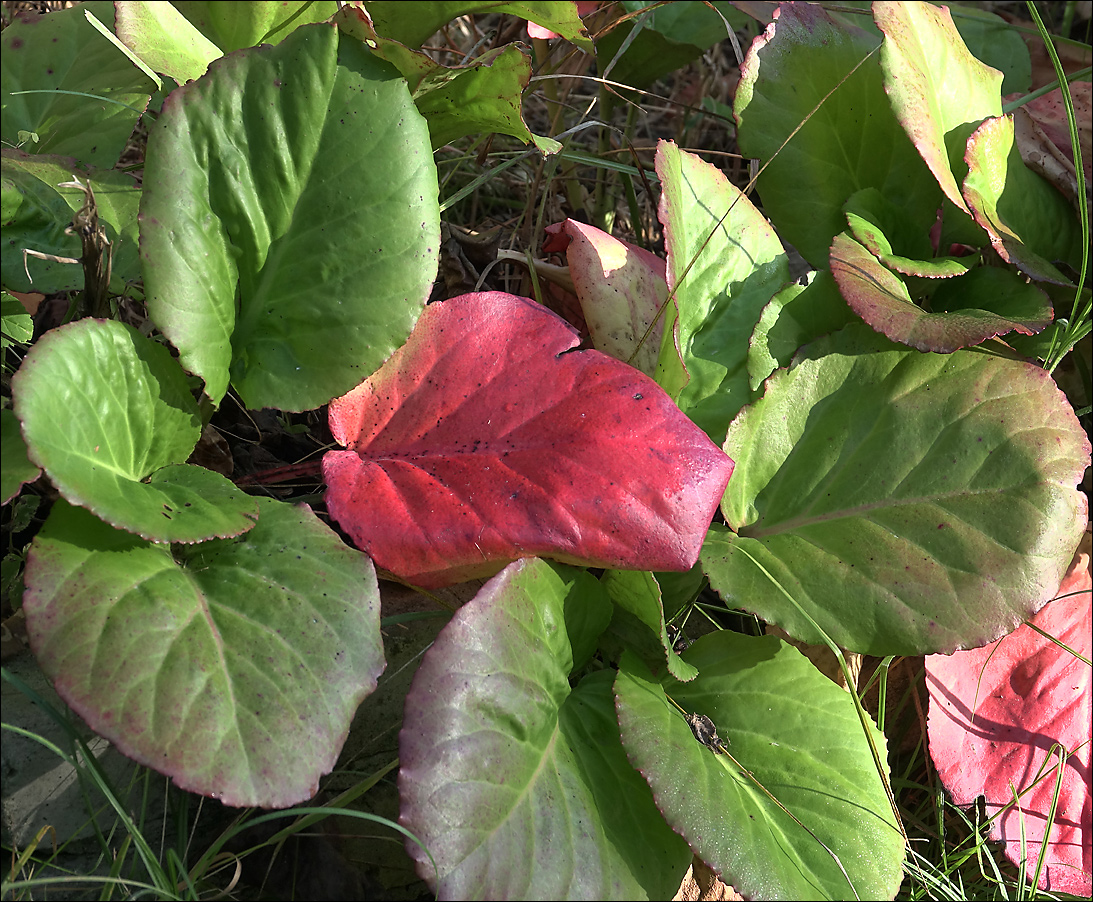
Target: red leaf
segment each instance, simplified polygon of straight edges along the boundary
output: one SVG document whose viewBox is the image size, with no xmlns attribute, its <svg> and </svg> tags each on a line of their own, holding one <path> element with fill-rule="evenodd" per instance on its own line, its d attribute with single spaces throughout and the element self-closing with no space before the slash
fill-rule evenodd
<svg viewBox="0 0 1093 902">
<path fill-rule="evenodd" d="M 1014 795 L 1032 785 L 1043 767 L 1047 774 L 1020 798 L 1020 810 L 1010 807 L 993 823 L 991 837 L 1006 842 L 1006 855 L 1020 863 L 1022 827 L 1026 838 L 1028 875 L 1035 873 L 1057 777 L 1057 756 L 1048 757 L 1055 742 L 1073 753 L 1067 762 L 1040 885 L 1043 889 L 1089 897 L 1091 889 L 1091 818 L 1090 767 L 1091 694 L 1090 667 L 1024 624 L 1008 636 L 983 648 L 926 658 L 930 705 L 928 728 L 931 755 L 941 778 L 957 805 L 968 805 L 984 794 L 988 816 L 992 816 L 1011 805 Z M 1091 652 L 1091 584 L 1088 553 L 1082 553 L 1071 567 L 1057 598 L 1040 610 L 1031 622 L 1088 659 Z"/>
<path fill-rule="evenodd" d="M 651 379 L 629 366 L 594 350 L 565 353 L 577 345 L 576 333 L 563 320 L 528 299 L 494 292 L 466 295 L 428 306 L 406 344 L 365 383 L 330 405 L 330 425 L 335 438 L 349 450 L 327 452 L 323 464 L 329 512 L 377 565 L 423 587 L 435 587 L 493 573 L 520 557 L 543 556 L 574 564 L 641 570 L 687 570 L 694 564 L 713 514 L 731 475 L 733 464 Z"/>
</svg>

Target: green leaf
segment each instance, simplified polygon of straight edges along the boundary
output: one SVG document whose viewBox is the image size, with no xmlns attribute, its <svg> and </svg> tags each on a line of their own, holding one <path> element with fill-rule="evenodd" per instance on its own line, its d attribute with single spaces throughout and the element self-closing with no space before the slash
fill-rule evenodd
<svg viewBox="0 0 1093 902">
<path fill-rule="evenodd" d="M 378 33 L 410 47 L 418 47 L 447 23 L 464 15 L 487 14 L 508 14 L 529 20 L 545 27 L 586 50 L 592 50 L 592 43 L 577 13 L 575 2 L 499 2 L 492 0 L 485 2 L 466 2 L 462 0 L 418 0 L 412 4 L 366 0 L 364 5 L 372 19 Z"/>
<path fill-rule="evenodd" d="M 852 237 L 862 244 L 886 267 L 902 274 L 937 279 L 948 278 L 964 274 L 979 261 L 977 257 L 955 257 L 935 256 L 928 233 L 914 231 L 898 209 L 873 188 L 867 188 L 853 194 L 843 206 Z"/>
<path fill-rule="evenodd" d="M 4 350 L 15 344 L 25 344 L 30 342 L 33 336 L 33 320 L 21 302 L 13 295 L 4 290 L 2 294 L 2 309 L 2 321 L 2 346 Z"/>
<path fill-rule="evenodd" d="M 201 432 L 198 408 L 188 390 L 185 378 L 168 349 L 145 338 L 130 326 L 114 321 L 85 319 L 50 331 L 35 344 L 12 380 L 14 409 L 22 424 L 31 460 L 44 469 L 63 496 L 72 503 L 89 508 L 112 525 L 158 542 L 190 542 L 237 535 L 252 528 L 257 503 L 216 472 L 179 464 L 189 456 Z"/>
<path fill-rule="evenodd" d="M 875 655 L 934 653 L 982 645 L 1013 629 L 1055 594 L 1085 524 L 1085 497 L 1074 489 L 1088 461 L 1089 443 L 1069 404 L 1046 372 L 1035 366 L 970 351 L 941 355 L 899 349 L 859 325 L 812 344 L 793 368 L 770 377 L 764 397 L 742 412 L 730 428 L 724 448 L 737 463 L 721 506 L 729 529 L 714 525 L 700 558 L 713 586 L 730 605 L 752 611 L 807 643 L 822 641 L 798 605 L 842 648 Z"/>
<path fill-rule="evenodd" d="M 614 603 L 631 614 L 647 627 L 659 641 L 667 662 L 668 671 L 677 679 L 684 681 L 692 679 L 698 674 L 695 668 L 685 663 L 674 650 L 666 630 L 660 588 L 652 573 L 639 571 L 607 570 L 601 580 L 608 595 Z"/>
<path fill-rule="evenodd" d="M 531 76 L 531 60 L 516 44 L 508 44 L 488 51 L 480 57 L 454 67 L 442 66 L 424 53 L 378 34 L 362 8 L 345 6 L 335 19 L 342 32 L 364 42 L 378 56 L 394 65 L 407 80 L 417 108 L 427 118 L 433 147 L 438 148 L 462 136 L 479 132 L 508 134 L 526 143 L 533 142 L 544 153 L 555 153 L 561 146 L 557 141 L 531 134 L 521 115 L 522 96 Z"/>
<path fill-rule="evenodd" d="M 72 211 L 54 185 L 39 179 L 28 168 L 26 162 L 35 158 L 19 151 L 4 149 L 0 154 L 0 204 L 2 208 L 3 241 L 0 247 L 0 277 L 5 287 L 22 292 L 36 291 L 51 293 L 80 288 L 84 283 L 83 271 L 78 262 L 82 252 L 81 238 L 74 234 L 64 234 L 72 221 Z M 24 251 L 31 251 L 75 261 L 70 263 L 38 257 Z M 13 154 L 22 154 L 19 162 L 13 159 Z M 67 158 L 74 166 L 76 160 Z M 68 181 L 69 176 L 58 181 Z"/>
<path fill-rule="evenodd" d="M 778 292 L 764 308 L 751 338 L 748 354 L 749 386 L 754 392 L 775 369 L 789 365 L 793 357 L 803 345 L 823 335 L 837 331 L 856 319 L 841 294 L 830 272 L 824 270 L 809 273 L 804 284 L 792 283 Z"/>
<path fill-rule="evenodd" d="M 317 2 L 310 0 L 267 0 L 243 3 L 225 3 L 212 0 L 177 0 L 174 4 L 185 18 L 224 53 L 251 47 L 260 43 L 276 44 L 282 41 L 300 26 L 327 21 L 337 12 L 337 4 L 328 0 Z"/>
<path fill-rule="evenodd" d="M 668 142 L 659 143 L 656 166 L 663 190 L 658 215 L 665 229 L 668 286 L 678 305 L 678 348 L 690 379 L 675 398 L 681 409 L 719 444 L 731 419 L 751 398 L 747 372 L 748 340 L 764 306 L 789 279 L 788 259 L 770 223 L 719 170 Z M 674 346 L 662 343 L 661 358 L 674 353 Z"/>
<path fill-rule="evenodd" d="M 899 888 L 905 847 L 850 696 L 822 675 L 796 649 L 774 637 L 751 637 L 725 631 L 702 636 L 684 654 L 685 661 L 699 670 L 697 679 L 682 684 L 667 674 L 658 682 L 632 654 L 623 657 L 615 684 L 622 742 L 634 766 L 645 776 L 668 823 L 685 837 L 697 855 L 747 899 L 891 899 Z M 687 713 L 709 716 L 726 750 L 815 836 L 798 825 L 728 758 L 699 743 L 671 698 Z M 873 740 L 884 757 L 885 737 L 870 723 Z M 836 855 L 849 876 L 851 885 L 821 841 Z"/>
<path fill-rule="evenodd" d="M 955 4 L 949 9 L 961 37 L 971 52 L 980 60 L 989 66 L 1002 72 L 1004 76 L 1000 91 L 1003 96 L 1028 91 L 1031 83 L 1031 60 L 1029 48 L 1018 29 L 996 14 L 969 4 Z"/>
<path fill-rule="evenodd" d="M 0 503 L 6 504 L 17 495 L 23 484 L 33 481 L 40 473 L 39 468 L 28 458 L 26 445 L 21 435 L 17 418 L 11 410 L 3 409 L 0 413 L 0 445 L 3 457 L 2 479 L 0 479 Z"/>
<path fill-rule="evenodd" d="M 242 51 L 213 64 L 208 75 L 172 93 L 149 137 L 140 234 L 149 308 L 155 321 L 179 350 L 183 366 L 205 379 L 207 394 L 218 403 L 230 380 L 249 408 L 312 409 L 358 385 L 406 340 L 432 287 L 439 245 L 438 189 L 426 126 L 414 107 L 404 82 L 384 62 L 373 59 L 353 38 L 341 42 L 334 26 L 314 25 L 298 29 L 281 44 Z"/>
<path fill-rule="evenodd" d="M 177 9 L 175 4 L 154 0 L 128 0 L 117 5 L 116 33 L 119 39 L 155 71 L 168 75 L 180 84 L 196 79 L 206 72 L 209 64 L 223 55 L 222 49 L 208 38 Z M 251 3 L 243 7 L 255 7 L 263 4 Z M 239 10 L 241 6 L 233 4 L 231 9 Z"/>
<path fill-rule="evenodd" d="M 744 27 L 750 20 L 729 3 L 716 0 L 711 4 L 690 0 L 678 0 L 667 4 L 640 2 L 627 2 L 622 5 L 631 13 L 650 6 L 654 7 L 649 14 L 618 25 L 598 39 L 596 49 L 598 70 L 613 82 L 639 88 L 647 87 L 660 78 L 698 59 L 703 52 L 728 37 L 726 19 L 731 27 Z M 616 62 L 616 56 L 626 40 L 630 43 Z M 634 38 L 630 37 L 635 27 L 642 29 Z"/>
<path fill-rule="evenodd" d="M 30 19 L 17 19 L 2 32 L 0 62 L 4 94 L 0 124 L 0 135 L 6 144 L 31 152 L 73 156 L 83 164 L 109 169 L 117 162 L 156 85 L 84 18 L 87 10 L 112 29 L 114 18 L 112 3 L 94 2 Z M 21 141 L 20 131 L 36 133 L 37 142 Z"/>
<path fill-rule="evenodd" d="M 369 558 L 349 548 L 307 509 L 260 498 L 261 522 L 242 539 L 213 541 L 172 551 L 110 528 L 87 512 L 58 501 L 33 544 L 28 559 L 24 608 L 38 663 L 64 700 L 96 731 L 130 757 L 172 777 L 180 787 L 221 799 L 227 805 L 281 808 L 307 800 L 316 792 L 319 777 L 332 769 L 358 703 L 373 690 L 384 663 L 380 634 L 378 584 Z"/>
<path fill-rule="evenodd" d="M 1080 226 L 1075 212 L 1061 193 L 1039 175 L 1028 169 L 1021 158 L 1014 137 L 1014 125 L 1012 115 L 985 121 L 967 143 L 968 174 L 963 187 L 964 195 L 977 223 L 991 235 L 991 243 L 1001 256 L 1035 279 L 1069 285 L 1069 280 L 1052 264 L 1062 260 L 1077 269 L 1081 263 L 1082 240 Z"/>
<path fill-rule="evenodd" d="M 593 673 L 572 690 L 568 681 L 573 661 L 569 597 L 586 580 L 603 596 L 589 573 L 526 558 L 507 567 L 456 613 L 426 654 L 406 700 L 400 744 L 401 821 L 428 849 L 408 844 L 421 876 L 444 898 L 579 898 L 624 899 L 667 898 L 677 889 L 691 853 L 664 823 L 642 778 L 631 767 L 619 741 L 609 671 Z"/>
<path fill-rule="evenodd" d="M 3 175 L 3 217 L 4 239 L 0 261 L 4 284 L 15 290 L 49 293 L 82 288 L 84 284 L 84 271 L 79 264 L 63 263 L 23 254 L 24 248 L 53 256 L 79 260 L 82 256 L 81 239 L 72 229 L 74 214 L 84 208 L 87 198 L 84 191 L 71 185 L 75 176 L 90 185 L 101 226 L 112 249 L 111 288 L 120 295 L 128 283 L 138 282 L 141 277 L 139 256 L 137 214 L 141 190 L 130 175 L 115 171 L 85 171 L 71 158 L 25 154 L 17 150 L 4 150 L 0 156 L 0 169 Z"/>
<path fill-rule="evenodd" d="M 751 44 L 734 104 L 741 152 L 769 163 L 757 183 L 764 207 L 783 239 L 797 248 L 814 269 L 825 268 L 831 239 L 846 228 L 842 205 L 855 191 L 872 186 L 902 211 L 914 230 L 925 234 L 934 223 L 942 192 L 900 126 L 885 94 L 880 65 L 874 53 L 878 40 L 863 31 L 838 24 L 821 8 L 810 3 L 784 6 L 766 33 Z"/>
<path fill-rule="evenodd" d="M 930 313 L 914 302 L 905 283 L 859 243 L 845 233 L 836 237 L 832 245 L 831 270 L 843 296 L 851 308 L 875 329 L 893 340 L 921 350 L 947 353 L 1015 330 L 1023 334 L 1034 334 L 1047 326 L 1052 318 L 1052 311 L 1046 295 L 1011 271 L 992 267 L 979 267 L 961 276 L 940 280 L 933 292 Z"/>
<path fill-rule="evenodd" d="M 458 69 L 439 68 L 423 79 L 414 93 L 414 102 L 428 121 L 433 149 L 438 148 L 467 134 L 497 132 L 514 136 L 527 143 L 533 138 L 520 114 L 522 93 L 531 76 L 531 60 L 519 47 L 510 44 L 489 52 Z"/>
<path fill-rule="evenodd" d="M 985 118 L 1000 115 L 1002 74 L 972 56 L 956 28 L 947 8 L 940 8 L 928 3 L 881 2 L 873 4 L 874 18 L 885 36 L 881 56 L 884 84 L 897 118 L 936 178 L 946 197 L 959 208 L 970 214 L 958 187 L 967 170 L 964 158 L 967 138 Z"/>
</svg>

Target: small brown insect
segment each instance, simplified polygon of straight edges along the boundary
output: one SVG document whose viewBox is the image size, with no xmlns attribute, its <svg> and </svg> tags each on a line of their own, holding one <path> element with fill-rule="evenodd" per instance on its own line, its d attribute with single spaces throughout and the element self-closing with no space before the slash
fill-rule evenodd
<svg viewBox="0 0 1093 902">
<path fill-rule="evenodd" d="M 713 752 L 718 753 L 723 752 L 722 740 L 718 737 L 715 725 L 709 717 L 695 713 L 684 716 L 697 740 Z"/>
<path fill-rule="evenodd" d="M 666 629 L 669 641 L 672 643 L 672 648 L 677 654 L 681 654 L 690 646 L 691 642 L 683 633 L 681 629 L 672 624 L 666 624 Z"/>
</svg>

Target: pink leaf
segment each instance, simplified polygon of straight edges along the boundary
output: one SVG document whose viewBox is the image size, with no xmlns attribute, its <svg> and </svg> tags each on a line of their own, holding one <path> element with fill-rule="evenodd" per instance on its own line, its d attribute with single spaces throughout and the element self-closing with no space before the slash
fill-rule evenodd
<svg viewBox="0 0 1093 902">
<path fill-rule="evenodd" d="M 931 755 L 941 778 L 957 805 L 971 805 L 980 794 L 985 796 L 988 816 L 1003 812 L 993 824 L 991 837 L 1005 842 L 1008 858 L 1020 863 L 1022 829 L 1026 839 L 1028 875 L 1034 874 L 1045 838 L 1047 818 L 1056 784 L 1058 755 L 1050 755 L 1056 742 L 1069 751 L 1054 822 L 1046 844 L 1046 859 L 1039 885 L 1044 889 L 1089 897 L 1091 889 L 1091 819 L 1090 762 L 1091 694 L 1089 666 L 1024 624 L 1008 636 L 983 648 L 926 658 L 930 705 L 928 728 Z M 1091 651 L 1091 584 L 1088 553 L 1080 554 L 1064 580 L 1058 597 L 1040 610 L 1031 622 L 1088 659 Z M 1020 797 L 1020 810 L 1012 805 L 1014 794 L 1033 786 Z"/>
<path fill-rule="evenodd" d="M 597 351 L 574 351 L 577 333 L 561 319 L 530 300 L 498 292 L 465 295 L 427 307 L 406 344 L 368 380 L 329 406 L 333 436 L 349 450 L 328 452 L 323 463 L 329 513 L 377 565 L 425 588 L 491 574 L 520 557 L 545 556 L 567 563 L 624 569 L 687 570 L 694 564 L 707 529 L 732 472 L 733 462 L 688 420 L 653 381 L 636 370 Z"/>
<path fill-rule="evenodd" d="M 570 271 L 589 331 L 596 349 L 631 364 L 651 377 L 656 368 L 666 316 L 658 315 L 668 298 L 665 261 L 650 252 L 618 239 L 594 227 L 571 219 L 565 221 L 565 231 L 572 240 L 566 250 Z"/>
</svg>

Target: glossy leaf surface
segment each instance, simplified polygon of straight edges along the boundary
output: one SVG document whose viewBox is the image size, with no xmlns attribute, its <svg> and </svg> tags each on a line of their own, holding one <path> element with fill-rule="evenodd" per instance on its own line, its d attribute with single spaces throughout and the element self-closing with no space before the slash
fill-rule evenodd
<svg viewBox="0 0 1093 902">
<path fill-rule="evenodd" d="M 155 71 L 167 75 L 181 85 L 204 75 L 211 63 L 223 55 L 223 50 L 178 10 L 179 3 L 163 3 L 158 0 L 123 0 L 116 4 L 116 32 L 119 39 Z M 246 4 L 253 7 L 260 4 Z"/>
<path fill-rule="evenodd" d="M 692 565 L 732 469 L 732 462 L 685 416 L 653 381 L 628 365 L 595 351 L 573 352 L 578 336 L 563 320 L 530 300 L 496 292 L 466 295 L 428 306 L 408 342 L 371 378 L 329 406 L 332 433 L 349 450 L 328 452 L 323 463 L 329 513 L 380 566 L 427 588 L 494 573 L 513 559 L 539 555 L 590 566 L 684 570 Z"/>
<path fill-rule="evenodd" d="M 967 351 L 942 356 L 900 349 L 858 325 L 812 344 L 793 367 L 768 379 L 765 395 L 734 420 L 724 446 L 738 466 L 721 505 L 728 528 L 713 526 L 701 559 L 713 587 L 733 606 L 755 612 L 805 642 L 819 642 L 821 637 L 783 593 L 782 588 L 844 649 L 879 655 L 947 651 L 982 645 L 1013 629 L 1054 595 L 1086 520 L 1086 498 L 1075 487 L 1088 463 L 1090 444 L 1067 401 L 1046 372 L 1035 366 Z"/>
<path fill-rule="evenodd" d="M 437 864 L 439 880 L 425 851 L 410 841 L 406 848 L 440 899 L 488 898 L 615 899 L 666 898 L 675 890 L 690 860 L 690 852 L 659 815 L 643 779 L 630 766 L 620 744 L 609 671 L 592 674 L 572 690 L 569 683 L 574 645 L 588 640 L 572 614 L 587 607 L 611 608 L 600 586 L 589 574 L 537 560 L 515 562 L 491 581 L 455 615 L 426 654 L 406 700 L 406 714 L 400 738 L 400 822 L 419 837 Z"/>
<path fill-rule="evenodd" d="M 252 527 L 257 511 L 256 502 L 218 473 L 185 464 L 201 432 L 199 412 L 182 372 L 166 347 L 143 337 L 136 329 L 115 321 L 84 319 L 50 331 L 35 344 L 13 380 L 14 409 L 21 422 L 31 460 L 44 469 L 63 496 L 72 503 L 89 509 L 114 526 L 160 542 L 188 542 L 239 535 Z"/>
<path fill-rule="evenodd" d="M 792 647 L 773 637 L 749 637 L 725 631 L 702 636 L 682 656 L 700 672 L 693 681 L 681 684 L 666 674 L 659 682 L 629 653 L 622 660 L 615 685 L 623 745 L 632 764 L 644 775 L 667 822 L 686 838 L 696 853 L 747 899 L 855 899 L 845 876 L 816 837 L 838 856 L 859 898 L 891 899 L 900 884 L 903 844 L 851 699 Z M 699 713 L 711 719 L 724 746 L 786 808 L 817 835 L 813 837 L 785 814 L 725 756 L 699 743 L 671 698 L 688 714 Z M 869 724 L 883 758 L 885 738 Z"/>
<path fill-rule="evenodd" d="M 1085 662 L 1026 624 L 994 644 L 948 656 L 932 655 L 926 658 L 927 686 L 930 694 L 929 741 L 935 768 L 957 805 L 972 805 L 980 794 L 985 796 L 987 816 L 1001 815 L 992 825 L 991 838 L 1005 842 L 1009 859 L 1020 863 L 1022 832 L 1027 846 L 1026 872 L 1031 880 L 1041 856 L 1046 858 L 1039 886 L 1044 890 L 1090 896 L 1093 867 L 1093 800 L 1090 781 L 1091 686 L 1089 660 L 1092 653 L 1090 557 L 1087 552 L 1077 558 L 1054 599 L 1029 621 L 1085 658 Z M 1047 837 L 1047 820 L 1059 775 L 1056 742 L 1070 753 L 1063 773 L 1054 824 Z M 1019 808 L 1012 804 L 1014 791 L 1022 793 Z"/>
<path fill-rule="evenodd" d="M 170 776 L 180 787 L 215 797 L 232 806 L 286 807 L 312 797 L 320 776 L 332 769 L 358 703 L 373 689 L 384 664 L 380 635 L 378 585 L 369 560 L 345 544 L 304 506 L 295 507 L 260 498 L 260 523 L 242 539 L 213 541 L 175 551 L 113 529 L 83 510 L 59 501 L 32 546 L 25 576 L 27 630 L 38 662 L 63 699 L 94 729 L 128 756 Z"/>
<path fill-rule="evenodd" d="M 426 126 L 394 70 L 328 24 L 300 27 L 280 44 L 242 51 L 213 63 L 208 74 L 171 94 L 150 133 L 141 210 L 141 246 L 149 308 L 157 324 L 180 351 L 182 364 L 205 380 L 208 395 L 219 402 L 230 380 L 248 406 L 311 409 L 346 391 L 376 369 L 408 335 L 431 287 L 439 243 L 437 185 Z"/>
</svg>

